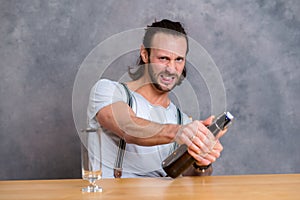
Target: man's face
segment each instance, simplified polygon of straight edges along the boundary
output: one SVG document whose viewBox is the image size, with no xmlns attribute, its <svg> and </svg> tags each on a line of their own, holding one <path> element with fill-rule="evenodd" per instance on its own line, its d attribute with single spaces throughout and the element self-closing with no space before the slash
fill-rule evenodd
<svg viewBox="0 0 300 200">
<path fill-rule="evenodd" d="M 170 34 L 162 33 L 158 33 L 154 35 L 151 43 L 150 56 L 148 60 L 150 64 L 148 68 L 149 75 L 153 85 L 159 90 L 163 92 L 167 92 L 171 90 L 176 86 L 180 79 L 180 77 L 184 68 L 186 60 L 187 44 L 185 37 L 181 36 L 175 36 Z"/>
</svg>

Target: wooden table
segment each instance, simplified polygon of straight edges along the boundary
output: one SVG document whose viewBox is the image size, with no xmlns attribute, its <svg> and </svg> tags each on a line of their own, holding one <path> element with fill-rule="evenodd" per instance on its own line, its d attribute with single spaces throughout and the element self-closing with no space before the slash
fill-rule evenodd
<svg viewBox="0 0 300 200">
<path fill-rule="evenodd" d="M 153 200 L 160 199 L 180 200 L 187 199 L 203 199 L 210 200 L 214 199 L 231 200 L 245 200 L 249 199 L 254 200 L 271 199 L 269 200 L 300 199 L 300 174 L 283 174 L 279 175 L 254 175 L 232 176 L 191 177 L 184 177 L 175 179 L 165 178 L 148 178 L 126 179 L 104 179 L 98 182 L 103 188 L 103 193 L 82 193 L 80 189 L 88 183 L 79 179 L 57 180 L 39 180 L 17 181 L 0 181 L 0 200 L 6 200 L 17 199 L 19 200 L 28 199 L 32 200 L 37 199 L 41 200 L 46 199 L 52 200 L 61 199 L 67 200 L 86 199 L 135 199 L 144 200 L 149 199 Z"/>
</svg>

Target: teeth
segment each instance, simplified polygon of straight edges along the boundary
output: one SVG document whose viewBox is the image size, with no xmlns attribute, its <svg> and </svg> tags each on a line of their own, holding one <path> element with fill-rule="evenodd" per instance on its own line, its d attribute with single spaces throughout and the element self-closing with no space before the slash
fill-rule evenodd
<svg viewBox="0 0 300 200">
<path fill-rule="evenodd" d="M 168 81 L 172 80 L 172 78 L 168 77 L 161 77 L 165 80 Z"/>
<path fill-rule="evenodd" d="M 169 77 L 171 76 L 167 76 L 161 75 L 161 78 L 163 78 L 167 80 L 174 80 L 176 78 L 173 76 Z"/>
</svg>

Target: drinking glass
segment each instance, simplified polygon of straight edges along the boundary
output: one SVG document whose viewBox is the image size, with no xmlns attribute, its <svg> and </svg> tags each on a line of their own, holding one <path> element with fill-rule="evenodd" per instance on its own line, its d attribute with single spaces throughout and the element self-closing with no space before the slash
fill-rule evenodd
<svg viewBox="0 0 300 200">
<path fill-rule="evenodd" d="M 81 156 L 82 176 L 83 180 L 85 180 L 89 181 L 89 186 L 82 188 L 83 193 L 84 192 L 102 192 L 102 188 L 96 184 L 96 181 L 101 179 L 102 177 L 102 173 L 101 152 L 101 128 L 97 129 L 87 129 L 80 131 L 82 132 L 81 143 Z"/>
</svg>

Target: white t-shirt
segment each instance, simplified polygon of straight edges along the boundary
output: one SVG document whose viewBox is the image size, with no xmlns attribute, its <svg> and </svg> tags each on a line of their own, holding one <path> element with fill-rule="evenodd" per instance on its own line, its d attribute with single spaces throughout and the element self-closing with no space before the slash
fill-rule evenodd
<svg viewBox="0 0 300 200">
<path fill-rule="evenodd" d="M 150 146 L 142 146 L 134 144 L 126 144 L 125 154 L 123 160 L 123 169 L 122 178 L 133 177 L 148 177 L 167 176 L 161 166 L 162 161 L 174 150 L 174 143 L 169 144 Z M 127 102 L 127 94 L 125 88 L 120 83 L 106 79 L 100 79 L 91 90 L 87 113 L 88 117 L 88 127 L 97 129 L 100 127 L 96 117 L 97 112 L 102 108 L 110 104 L 120 101 Z M 147 101 L 144 97 L 134 91 L 130 91 L 133 100 L 132 108 L 138 117 L 162 124 L 178 124 L 177 110 L 176 106 L 171 102 L 169 106 L 166 108 L 159 106 L 153 105 Z M 118 150 L 118 145 L 120 138 L 109 130 L 102 128 L 103 132 L 101 136 L 102 154 L 102 164 L 103 178 L 113 178 L 113 170 Z M 182 114 L 183 124 L 190 122 L 190 120 L 183 112 Z"/>
</svg>

